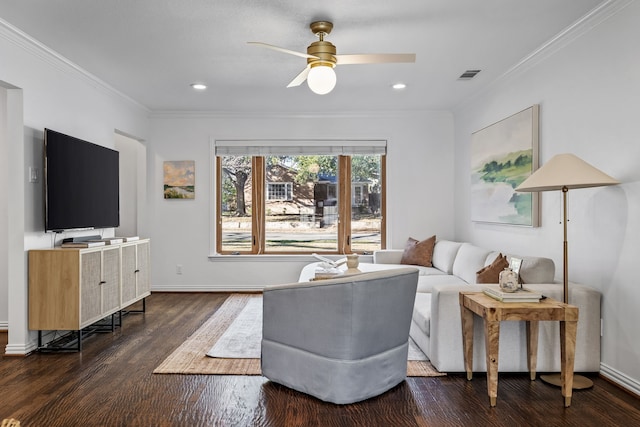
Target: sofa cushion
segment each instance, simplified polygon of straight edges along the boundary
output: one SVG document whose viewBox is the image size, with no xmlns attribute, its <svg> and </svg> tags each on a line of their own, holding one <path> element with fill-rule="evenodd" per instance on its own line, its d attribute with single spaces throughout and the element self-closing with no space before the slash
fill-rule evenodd
<svg viewBox="0 0 640 427">
<path fill-rule="evenodd" d="M 417 241 L 416 239 L 410 238 L 407 240 L 400 264 L 413 265 L 419 265 L 427 267 L 432 267 L 432 258 L 436 237 L 435 235 L 422 241 Z"/>
<path fill-rule="evenodd" d="M 476 272 L 486 265 L 487 256 L 491 252 L 490 250 L 478 247 L 469 243 L 462 243 L 454 261 L 453 270 L 453 274 L 463 279 L 468 283 L 474 283 L 476 278 Z"/>
<path fill-rule="evenodd" d="M 463 280 L 453 275 L 445 275 L 444 273 L 439 275 L 432 275 L 420 276 L 419 278 L 417 290 L 418 293 L 427 293 L 431 292 L 433 287 L 437 285 L 466 285 L 467 283 Z"/>
<path fill-rule="evenodd" d="M 400 268 L 408 268 L 407 265 L 397 264 L 382 264 L 360 263 L 358 269 L 363 272 L 381 271 Z M 416 265 L 409 266 L 418 270 L 420 276 L 429 276 L 436 275 L 441 276 L 445 274 L 438 269 L 431 267 L 427 267 Z M 344 265 L 339 268 L 342 271 L 346 271 L 346 265 Z"/>
<path fill-rule="evenodd" d="M 525 257 L 514 255 L 514 257 L 523 259 L 520 270 L 520 278 L 523 284 L 535 284 L 554 283 L 555 271 L 555 266 L 554 261 L 548 258 L 540 257 Z"/>
<path fill-rule="evenodd" d="M 509 266 L 509 261 L 507 261 L 507 258 L 500 253 L 490 265 L 486 266 L 479 270 L 476 274 L 476 283 L 483 284 L 494 284 L 499 283 L 500 272 Z"/>
<path fill-rule="evenodd" d="M 458 250 L 463 243 L 444 240 L 439 240 L 435 243 L 432 261 L 433 266 L 447 274 L 452 274 L 453 270 L 453 266 Z"/>
<path fill-rule="evenodd" d="M 423 333 L 429 336 L 430 332 L 431 304 L 431 293 L 419 293 L 419 291 L 416 295 L 412 317 L 412 319 L 418 326 Z"/>
</svg>

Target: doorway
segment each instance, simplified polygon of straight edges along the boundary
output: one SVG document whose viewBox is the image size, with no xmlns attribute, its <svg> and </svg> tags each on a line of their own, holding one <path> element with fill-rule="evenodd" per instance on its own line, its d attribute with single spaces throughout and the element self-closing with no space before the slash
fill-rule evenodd
<svg viewBox="0 0 640 427">
<path fill-rule="evenodd" d="M 120 152 L 119 159 L 120 215 L 120 225 L 116 230 L 116 236 L 137 236 L 142 232 L 139 228 L 139 219 L 142 214 L 141 209 L 144 207 L 138 202 L 144 194 L 146 183 L 146 146 L 141 141 L 116 130 L 115 135 L 115 149 Z"/>
</svg>

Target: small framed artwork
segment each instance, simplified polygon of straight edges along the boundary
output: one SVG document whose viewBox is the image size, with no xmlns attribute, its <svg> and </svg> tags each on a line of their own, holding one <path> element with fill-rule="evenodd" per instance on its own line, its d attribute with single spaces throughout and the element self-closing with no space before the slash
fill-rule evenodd
<svg viewBox="0 0 640 427">
<path fill-rule="evenodd" d="M 473 133 L 471 137 L 471 186 L 470 191 L 471 220 L 477 222 L 534 227 L 539 226 L 538 193 L 519 193 L 514 190 L 538 168 L 539 105 L 533 106 Z"/>
<path fill-rule="evenodd" d="M 518 280 L 520 283 L 520 271 L 522 263 L 523 260 L 518 258 L 514 257 L 510 258 L 509 268 L 515 273 Z"/>
<path fill-rule="evenodd" d="M 183 160 L 181 161 L 165 161 L 163 165 L 164 183 L 164 199 L 195 199 L 195 160 Z"/>
</svg>

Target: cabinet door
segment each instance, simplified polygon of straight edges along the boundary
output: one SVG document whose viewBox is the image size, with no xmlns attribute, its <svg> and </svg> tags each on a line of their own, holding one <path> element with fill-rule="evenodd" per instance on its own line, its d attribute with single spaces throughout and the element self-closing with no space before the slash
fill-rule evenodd
<svg viewBox="0 0 640 427">
<path fill-rule="evenodd" d="M 81 290 L 80 281 L 82 273 L 80 269 L 81 260 L 79 251 L 43 250 L 29 250 L 29 330 L 78 330 L 81 320 Z"/>
<path fill-rule="evenodd" d="M 135 301 L 137 296 L 136 283 L 136 272 L 137 264 L 136 245 L 122 246 L 122 304 L 127 305 Z"/>
<path fill-rule="evenodd" d="M 102 314 L 104 315 L 112 313 L 118 310 L 120 306 L 120 257 L 119 248 L 114 248 L 104 249 L 102 252 L 102 282 L 101 286 L 102 290 Z"/>
<path fill-rule="evenodd" d="M 89 323 L 99 319 L 102 312 L 101 301 L 101 251 L 81 253 L 81 283 L 80 287 L 81 299 L 80 303 L 81 307 L 81 315 L 80 322 L 82 327 Z"/>
<path fill-rule="evenodd" d="M 137 249 L 137 296 L 146 296 L 150 291 L 150 242 L 143 242 L 136 245 Z"/>
</svg>

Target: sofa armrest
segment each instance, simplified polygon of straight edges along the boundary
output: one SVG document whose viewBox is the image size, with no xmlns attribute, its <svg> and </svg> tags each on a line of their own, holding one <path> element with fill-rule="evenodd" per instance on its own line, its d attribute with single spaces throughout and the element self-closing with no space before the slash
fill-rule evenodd
<svg viewBox="0 0 640 427">
<path fill-rule="evenodd" d="M 435 285 L 431 293 L 430 352 L 428 356 L 435 368 L 443 372 L 464 372 L 459 295 L 460 291 L 482 291 L 482 285 Z M 569 302 L 579 308 L 579 316 L 574 371 L 579 372 L 597 372 L 600 368 L 600 306 L 601 294 L 596 290 L 580 284 L 569 284 Z M 501 322 L 500 343 L 500 371 L 510 371 L 519 372 L 526 371 L 526 344 L 524 322 Z M 558 322 L 541 322 L 540 327 L 538 350 L 538 372 L 554 372 L 560 370 L 559 327 Z M 475 371 L 486 371 L 483 323 L 476 317 L 474 324 L 474 346 L 473 365 Z M 530 284 L 524 285 L 552 298 L 562 301 L 562 284 Z"/>
<path fill-rule="evenodd" d="M 401 264 L 402 254 L 403 256 L 404 251 L 399 249 L 386 249 L 374 251 L 373 256 L 373 262 L 376 264 Z"/>
<path fill-rule="evenodd" d="M 464 372 L 463 348 L 461 326 L 461 318 L 459 302 L 459 292 L 464 291 L 482 291 L 482 285 L 435 285 L 431 291 L 430 347 L 428 357 L 435 368 L 442 372 Z M 474 356 L 474 370 L 479 367 Z M 478 338 L 474 332 L 474 342 L 479 342 Z"/>
</svg>

